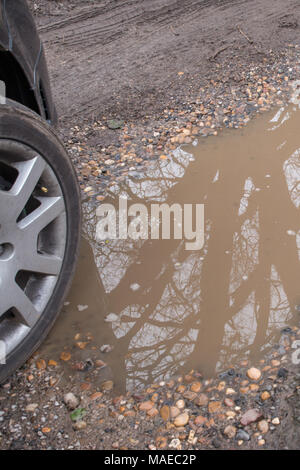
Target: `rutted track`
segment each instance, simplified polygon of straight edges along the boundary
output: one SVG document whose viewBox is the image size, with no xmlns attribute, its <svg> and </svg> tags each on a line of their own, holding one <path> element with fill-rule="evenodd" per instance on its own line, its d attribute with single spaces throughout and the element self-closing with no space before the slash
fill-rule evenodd
<svg viewBox="0 0 300 470">
<path fill-rule="evenodd" d="M 289 43 L 297 41 L 300 29 L 294 24 L 300 24 L 300 6 L 297 0 L 234 0 L 125 0 L 100 0 L 89 5 L 84 2 L 77 2 L 72 10 L 53 16 L 37 18 L 40 33 L 44 42 L 54 86 L 54 92 L 60 116 L 68 119 L 78 115 L 87 119 L 105 114 L 135 118 L 153 112 L 159 112 L 176 97 L 183 95 L 179 71 L 185 72 L 186 81 L 196 79 L 198 88 L 204 83 L 213 66 L 210 58 L 217 54 L 217 60 L 229 66 L 240 60 L 256 62 L 262 60 L 270 54 L 279 54 Z"/>
</svg>

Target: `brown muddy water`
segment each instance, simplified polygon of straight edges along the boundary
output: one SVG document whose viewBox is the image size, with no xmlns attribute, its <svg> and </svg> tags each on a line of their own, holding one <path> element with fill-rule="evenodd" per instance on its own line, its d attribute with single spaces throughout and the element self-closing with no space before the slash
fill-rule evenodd
<svg viewBox="0 0 300 470">
<path fill-rule="evenodd" d="M 71 361 L 103 359 L 110 367 L 104 369 L 104 379 L 112 376 L 117 390 L 128 390 L 166 379 L 184 371 L 197 369 L 207 377 L 237 364 L 244 358 L 259 359 L 278 341 L 280 329 L 297 321 L 300 298 L 300 222 L 299 217 L 300 195 L 300 111 L 292 104 L 287 107 L 259 116 L 243 129 L 226 130 L 218 137 L 201 138 L 191 146 L 176 150 L 169 158 L 149 165 L 145 172 L 132 171 L 125 182 L 113 189 L 105 201 L 118 207 L 119 195 L 128 196 L 128 204 L 143 203 L 148 208 L 154 203 L 204 204 L 205 216 L 205 241 L 202 250 L 187 251 L 184 240 L 96 240 L 97 215 L 95 203 L 87 201 L 83 204 L 85 224 L 79 265 L 67 305 L 41 351 L 44 356 L 55 358 L 66 347 L 73 355 L 68 367 L 71 375 Z M 110 351 L 105 353 L 99 349 L 108 344 Z"/>
</svg>

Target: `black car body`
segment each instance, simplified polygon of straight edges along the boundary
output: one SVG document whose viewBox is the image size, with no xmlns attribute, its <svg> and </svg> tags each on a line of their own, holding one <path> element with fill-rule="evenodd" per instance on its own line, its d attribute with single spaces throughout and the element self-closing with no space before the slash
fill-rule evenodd
<svg viewBox="0 0 300 470">
<path fill-rule="evenodd" d="M 0 78 L 6 85 L 6 97 L 21 103 L 39 114 L 48 121 L 55 125 L 56 122 L 56 113 L 51 94 L 48 72 L 42 44 L 26 0 L 0 0 Z"/>
<path fill-rule="evenodd" d="M 81 216 L 80 193 L 75 170 L 63 144 L 50 124 L 56 124 L 56 114 L 51 95 L 48 73 L 43 48 L 28 5 L 25 0 L 0 0 L 0 384 L 4 382 L 39 346 L 50 330 L 59 314 L 71 283 L 78 255 L 80 236 Z"/>
</svg>

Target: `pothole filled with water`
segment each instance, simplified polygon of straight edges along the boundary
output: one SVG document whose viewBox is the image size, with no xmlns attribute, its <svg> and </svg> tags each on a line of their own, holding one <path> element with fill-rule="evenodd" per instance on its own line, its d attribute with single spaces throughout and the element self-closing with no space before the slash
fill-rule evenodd
<svg viewBox="0 0 300 470">
<path fill-rule="evenodd" d="M 144 204 L 150 210 L 151 204 L 204 204 L 204 247 L 199 250 L 187 250 L 184 239 L 144 240 L 121 239 L 99 241 L 96 236 L 97 218 L 95 204 L 90 201 L 84 202 L 84 233 L 79 264 L 73 286 L 63 312 L 41 350 L 44 356 L 55 357 L 64 349 L 70 351 L 72 358 L 69 364 L 79 361 L 102 361 L 109 365 L 103 377 L 113 379 L 116 389 L 122 391 L 141 387 L 193 369 L 199 370 L 204 376 L 211 376 L 225 369 L 236 366 L 243 358 L 259 359 L 278 341 L 280 329 L 298 322 L 300 298 L 300 144 L 299 139 L 300 117 L 298 108 L 291 106 L 259 116 L 243 129 L 222 131 L 222 136 L 202 138 L 194 145 L 177 150 L 166 159 L 150 164 L 145 171 L 132 172 L 124 183 L 114 187 L 103 202 L 113 204 L 117 209 L 120 194 L 131 204 Z"/>
</svg>

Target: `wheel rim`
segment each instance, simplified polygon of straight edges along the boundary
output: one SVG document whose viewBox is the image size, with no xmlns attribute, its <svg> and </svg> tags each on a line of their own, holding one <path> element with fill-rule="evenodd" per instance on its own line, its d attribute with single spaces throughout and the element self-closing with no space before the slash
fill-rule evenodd
<svg viewBox="0 0 300 470">
<path fill-rule="evenodd" d="M 21 143 L 1 139 L 0 144 L 0 340 L 4 341 L 6 346 L 6 354 L 8 354 L 21 343 L 44 313 L 46 307 L 54 292 L 61 270 L 66 246 L 66 212 L 62 188 L 55 174 L 44 158 L 29 147 Z"/>
</svg>

